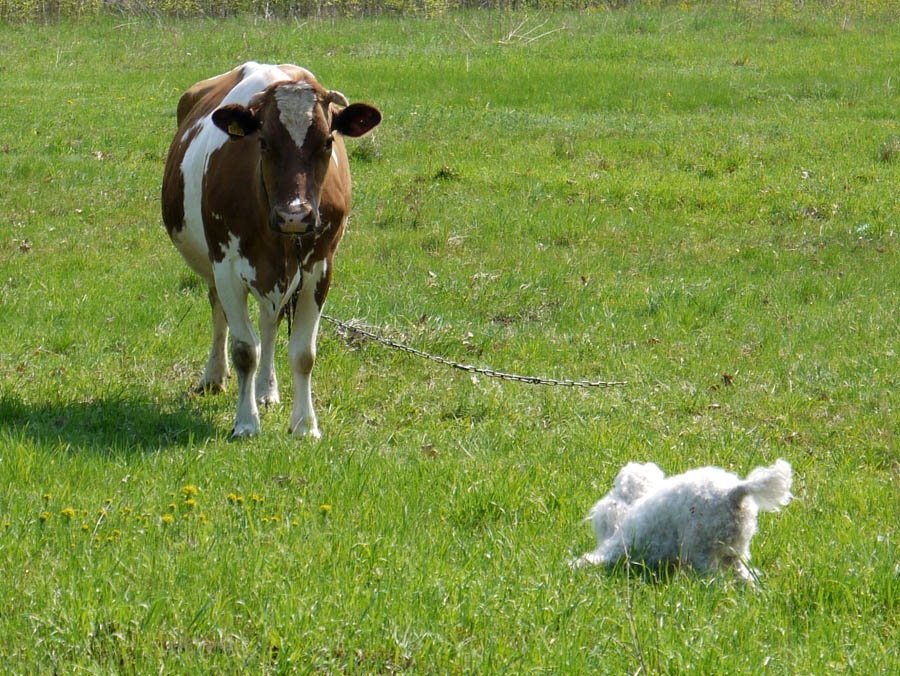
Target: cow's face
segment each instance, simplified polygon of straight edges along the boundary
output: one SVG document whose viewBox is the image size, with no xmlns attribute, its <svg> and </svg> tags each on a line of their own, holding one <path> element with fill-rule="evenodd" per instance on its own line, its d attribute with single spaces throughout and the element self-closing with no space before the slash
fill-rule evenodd
<svg viewBox="0 0 900 676">
<path fill-rule="evenodd" d="M 303 82 L 277 83 L 252 98 L 247 107 L 229 103 L 213 113 L 213 122 L 233 139 L 242 143 L 258 142 L 260 171 L 270 211 L 270 227 L 277 232 L 299 234 L 314 231 L 320 224 L 319 200 L 326 175 L 332 162 L 335 133 L 355 137 L 364 135 L 380 123 L 381 113 L 369 104 L 355 103 L 350 106 L 342 94 Z M 344 107 L 340 112 L 334 114 L 331 104 Z"/>
</svg>

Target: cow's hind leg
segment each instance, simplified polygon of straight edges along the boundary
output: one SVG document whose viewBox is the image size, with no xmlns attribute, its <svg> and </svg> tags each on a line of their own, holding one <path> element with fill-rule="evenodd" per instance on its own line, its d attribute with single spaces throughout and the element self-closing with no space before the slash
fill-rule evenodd
<svg viewBox="0 0 900 676">
<path fill-rule="evenodd" d="M 231 331 L 231 356 L 238 382 L 238 404 L 232 436 L 239 437 L 254 435 L 260 431 L 260 424 L 255 391 L 255 377 L 260 358 L 260 344 L 251 321 L 247 304 L 248 292 L 239 277 L 226 265 L 215 266 L 216 287 Z"/>
<path fill-rule="evenodd" d="M 261 355 L 259 369 L 256 380 L 256 398 L 259 405 L 264 406 L 279 404 L 280 400 L 274 360 L 275 346 L 280 313 L 264 298 L 259 304 L 259 325 L 261 341 Z"/>
<path fill-rule="evenodd" d="M 200 382 L 195 391 L 200 394 L 207 393 L 218 393 L 224 391 L 226 381 L 229 375 L 229 368 L 225 349 L 229 332 L 227 319 L 215 288 L 210 287 L 208 296 L 212 311 L 213 329 L 212 345 L 204 373 Z"/>
<path fill-rule="evenodd" d="M 316 351 L 316 341 L 321 309 L 330 278 L 330 269 L 326 259 L 314 264 L 310 272 L 304 271 L 293 319 L 293 327 L 289 345 L 289 358 L 294 384 L 294 399 L 290 425 L 291 434 L 300 437 L 306 435 L 315 438 L 321 437 L 313 404 L 311 390 L 311 372 L 315 361 Z"/>
</svg>

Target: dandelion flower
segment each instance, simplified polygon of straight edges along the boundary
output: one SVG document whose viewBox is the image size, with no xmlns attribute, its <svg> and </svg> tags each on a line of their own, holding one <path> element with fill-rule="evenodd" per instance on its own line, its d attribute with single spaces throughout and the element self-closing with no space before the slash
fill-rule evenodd
<svg viewBox="0 0 900 676">
<path fill-rule="evenodd" d="M 169 524 L 173 523 L 174 519 L 174 517 L 170 514 L 166 514 L 162 516 L 162 522 L 165 524 Z"/>
<path fill-rule="evenodd" d="M 50 517 L 50 513 L 46 511 L 42 511 L 39 517 L 42 522 L 47 521 Z"/>
<path fill-rule="evenodd" d="M 236 494 L 232 493 L 230 493 L 226 495 L 226 500 L 231 503 L 235 503 L 238 499 Z"/>
<path fill-rule="evenodd" d="M 181 490 L 182 494 L 187 497 L 196 496 L 198 493 L 198 489 L 193 485 L 189 484 L 184 486 Z"/>
<path fill-rule="evenodd" d="M 75 515 L 75 511 L 72 507 L 68 507 L 61 510 L 61 515 L 66 517 L 69 519 L 73 518 Z"/>
<path fill-rule="evenodd" d="M 332 507 L 328 504 L 322 504 L 320 507 L 320 511 L 323 515 L 327 515 L 331 511 Z"/>
<path fill-rule="evenodd" d="M 169 503 L 168 508 L 169 510 L 174 511 L 177 507 L 178 506 L 174 503 Z"/>
<path fill-rule="evenodd" d="M 185 502 L 186 507 L 190 508 L 188 509 L 193 509 L 197 505 L 196 501 L 192 498 L 188 498 Z"/>
</svg>

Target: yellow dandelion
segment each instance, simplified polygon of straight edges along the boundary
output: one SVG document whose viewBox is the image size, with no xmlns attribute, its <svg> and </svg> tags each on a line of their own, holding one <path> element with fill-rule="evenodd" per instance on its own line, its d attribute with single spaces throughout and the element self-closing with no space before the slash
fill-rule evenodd
<svg viewBox="0 0 900 676">
<path fill-rule="evenodd" d="M 327 515 L 331 511 L 332 507 L 328 504 L 322 504 L 320 507 L 320 511 L 323 515 Z"/>
<path fill-rule="evenodd" d="M 296 519 L 291 521 L 291 525 L 295 527 L 296 527 L 300 526 L 300 522 Z"/>
<path fill-rule="evenodd" d="M 181 490 L 182 494 L 186 496 L 186 497 L 195 496 L 198 494 L 198 489 L 193 485 L 189 484 L 184 486 Z"/>
<path fill-rule="evenodd" d="M 120 511 L 125 514 L 131 514 L 133 511 L 133 509 L 129 507 L 125 507 L 120 510 Z"/>
<path fill-rule="evenodd" d="M 196 501 L 192 498 L 188 498 L 185 502 L 185 506 L 189 508 L 189 509 L 193 509 L 197 505 Z"/>
<path fill-rule="evenodd" d="M 121 535 L 121 531 L 118 529 L 113 529 L 111 533 L 111 535 L 112 537 L 117 538 Z"/>
<path fill-rule="evenodd" d="M 178 506 L 174 503 L 169 503 L 168 508 L 169 510 L 174 511 L 177 507 Z"/>
<path fill-rule="evenodd" d="M 261 522 L 265 524 L 269 522 L 269 520 L 267 517 L 263 517 L 261 520 Z"/>
<path fill-rule="evenodd" d="M 264 498 L 255 493 L 251 495 L 251 500 L 256 503 L 259 503 L 264 502 Z"/>
<path fill-rule="evenodd" d="M 42 496 L 45 501 L 47 501 L 51 500 L 52 497 L 50 493 L 46 493 Z"/>
<path fill-rule="evenodd" d="M 184 513 L 182 516 L 183 519 L 189 519 L 190 517 L 190 513 Z"/>
<path fill-rule="evenodd" d="M 74 517 L 75 515 L 75 511 L 72 507 L 68 507 L 61 510 L 61 515 L 66 517 L 70 519 Z"/>
<path fill-rule="evenodd" d="M 50 517 L 50 513 L 46 511 L 42 511 L 39 517 L 42 522 L 47 521 Z"/>
<path fill-rule="evenodd" d="M 113 498 L 106 498 L 106 500 L 105 501 L 107 505 L 111 504 L 113 502 Z"/>
<path fill-rule="evenodd" d="M 236 494 L 232 493 L 228 493 L 225 499 L 231 503 L 235 503 L 238 499 Z"/>
<path fill-rule="evenodd" d="M 90 529 L 91 528 L 87 525 L 89 524 L 83 523 L 81 529 L 83 531 L 89 531 Z"/>
<path fill-rule="evenodd" d="M 239 496 L 236 497 L 236 502 L 239 504 L 243 504 L 244 502 L 244 497 L 239 495 Z"/>
<path fill-rule="evenodd" d="M 3 524 L 3 528 L 10 528 L 11 526 L 11 522 L 7 521 L 4 521 Z"/>
<path fill-rule="evenodd" d="M 202 523 L 207 523 L 207 518 L 205 514 L 204 513 L 200 513 L 196 515 L 198 520 L 199 519 Z"/>
<path fill-rule="evenodd" d="M 170 514 L 166 514 L 162 516 L 162 522 L 165 524 L 169 524 L 173 523 L 174 519 L 174 517 Z"/>
</svg>

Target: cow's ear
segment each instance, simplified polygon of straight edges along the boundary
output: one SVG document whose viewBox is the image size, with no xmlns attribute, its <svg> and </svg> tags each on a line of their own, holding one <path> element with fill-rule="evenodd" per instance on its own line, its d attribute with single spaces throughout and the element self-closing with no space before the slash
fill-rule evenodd
<svg viewBox="0 0 900 676">
<path fill-rule="evenodd" d="M 239 104 L 228 104 L 216 110 L 212 115 L 213 124 L 229 135 L 230 139 L 238 139 L 258 131 L 260 124 L 257 117 L 252 110 Z"/>
<path fill-rule="evenodd" d="M 353 103 L 342 110 L 333 118 L 332 129 L 346 136 L 357 137 L 364 135 L 376 127 L 382 119 L 382 113 L 376 108 L 366 103 Z"/>
</svg>

